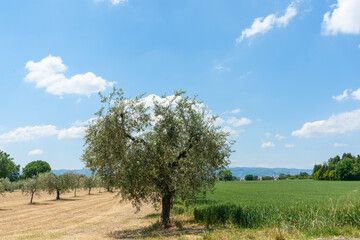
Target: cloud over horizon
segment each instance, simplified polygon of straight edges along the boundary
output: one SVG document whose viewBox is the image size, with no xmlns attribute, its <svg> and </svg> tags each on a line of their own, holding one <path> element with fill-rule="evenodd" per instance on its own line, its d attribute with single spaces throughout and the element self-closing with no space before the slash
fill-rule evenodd
<svg viewBox="0 0 360 240">
<path fill-rule="evenodd" d="M 360 130 L 360 109 L 357 109 L 350 112 L 346 112 L 334 115 L 332 115 L 329 119 L 305 123 L 301 129 L 293 131 L 291 135 L 296 137 L 305 138 L 320 137 L 337 134 L 342 134 L 355 131 Z"/>
</svg>

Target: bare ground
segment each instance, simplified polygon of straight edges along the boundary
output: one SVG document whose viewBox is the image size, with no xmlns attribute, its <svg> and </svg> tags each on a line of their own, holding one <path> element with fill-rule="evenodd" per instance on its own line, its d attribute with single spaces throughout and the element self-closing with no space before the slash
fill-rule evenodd
<svg viewBox="0 0 360 240">
<path fill-rule="evenodd" d="M 138 229 L 145 227 L 154 222 L 154 218 L 144 217 L 155 212 L 152 206 L 145 204 L 137 214 L 131 204 L 127 202 L 120 203 L 120 198 L 115 196 L 115 194 L 106 192 L 98 193 L 98 190 L 94 190 L 92 195 L 87 195 L 87 191 L 78 191 L 78 197 L 73 197 L 73 192 L 62 195 L 62 200 L 56 201 L 54 195 L 48 195 L 44 193 L 39 196 L 34 197 L 35 204 L 29 205 L 30 196 L 22 195 L 21 192 L 7 193 L 4 197 L 0 196 L 0 239 L 6 240 L 9 239 L 85 239 L 89 240 L 94 239 L 114 239 L 114 233 L 118 233 L 125 230 Z"/>
</svg>

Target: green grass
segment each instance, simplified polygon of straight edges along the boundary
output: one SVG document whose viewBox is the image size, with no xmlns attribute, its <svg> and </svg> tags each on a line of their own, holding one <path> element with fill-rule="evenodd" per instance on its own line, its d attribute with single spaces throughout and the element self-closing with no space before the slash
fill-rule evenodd
<svg viewBox="0 0 360 240">
<path fill-rule="evenodd" d="M 286 180 L 284 181 L 225 182 L 217 183 L 215 191 L 205 197 L 200 197 L 195 200 L 184 202 L 187 212 L 193 214 L 195 221 L 208 225 L 222 225 L 226 224 L 248 229 L 262 229 L 277 228 L 282 229 L 289 234 L 295 234 L 298 238 L 300 234 L 305 237 L 332 236 L 358 236 L 360 223 L 360 182 L 354 182 L 299 180 Z"/>
</svg>

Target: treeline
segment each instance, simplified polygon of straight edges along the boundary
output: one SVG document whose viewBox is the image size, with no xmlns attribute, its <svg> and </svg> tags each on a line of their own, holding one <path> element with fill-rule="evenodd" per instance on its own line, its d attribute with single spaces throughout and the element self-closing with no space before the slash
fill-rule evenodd
<svg viewBox="0 0 360 240">
<path fill-rule="evenodd" d="M 338 155 L 321 164 L 314 165 L 313 171 L 312 175 L 314 180 L 346 180 L 344 181 L 360 180 L 360 154 L 356 157 L 349 153 L 344 153 L 341 158 Z"/>
<path fill-rule="evenodd" d="M 88 177 L 84 175 L 80 174 L 75 174 L 71 172 L 67 172 L 60 175 L 56 175 L 49 171 L 49 172 L 40 173 L 29 178 L 21 180 L 17 182 L 10 182 L 8 178 L 0 179 L 0 194 L 4 195 L 5 191 L 12 192 L 17 189 L 20 189 L 24 194 L 29 195 L 30 199 L 30 204 L 33 203 L 34 195 L 39 195 L 44 192 L 50 194 L 56 194 L 56 199 L 59 200 L 62 194 L 72 191 L 74 192 L 74 197 L 76 197 L 78 189 L 86 189 L 90 195 L 93 188 L 102 188 L 108 189 L 107 190 L 112 192 L 112 186 L 108 186 L 106 183 L 96 176 L 92 176 Z"/>
<path fill-rule="evenodd" d="M 311 175 L 306 172 L 301 172 L 298 174 L 293 175 L 281 173 L 278 178 L 280 180 L 284 180 L 291 179 L 289 180 L 302 179 L 312 179 L 312 175 Z"/>
</svg>

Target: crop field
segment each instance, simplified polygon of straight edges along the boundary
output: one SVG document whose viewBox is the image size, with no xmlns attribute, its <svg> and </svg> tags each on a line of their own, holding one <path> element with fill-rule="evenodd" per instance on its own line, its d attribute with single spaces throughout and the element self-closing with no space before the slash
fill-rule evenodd
<svg viewBox="0 0 360 240">
<path fill-rule="evenodd" d="M 119 203 L 120 199 L 113 193 L 104 192 L 100 193 L 95 189 L 91 195 L 87 195 L 87 191 L 80 191 L 77 197 L 73 197 L 73 193 L 64 194 L 63 199 L 56 201 L 54 195 L 50 196 L 44 193 L 40 196 L 35 196 L 34 200 L 35 204 L 29 205 L 29 196 L 22 195 L 20 192 L 6 193 L 5 197 L 0 196 L 0 240 L 15 239 L 101 239 L 115 239 L 112 235 L 119 231 L 129 229 L 135 229 L 144 226 L 148 226 L 153 219 L 145 218 L 146 214 L 150 214 L 154 211 L 151 206 L 145 205 L 139 213 L 135 214 L 135 210 L 130 203 Z"/>
<path fill-rule="evenodd" d="M 283 181 L 258 181 L 236 182 L 221 182 L 217 184 L 214 192 L 196 200 L 185 202 L 187 212 L 192 214 L 197 222 L 208 225 L 221 225 L 226 224 L 234 226 L 240 229 L 253 229 L 258 230 L 263 229 L 276 228 L 281 229 L 288 233 L 288 237 L 295 236 L 298 238 L 307 238 L 327 236 L 345 236 L 358 237 L 359 233 L 358 228 L 360 224 L 360 182 L 354 182 L 299 180 L 285 180 Z"/>
</svg>

